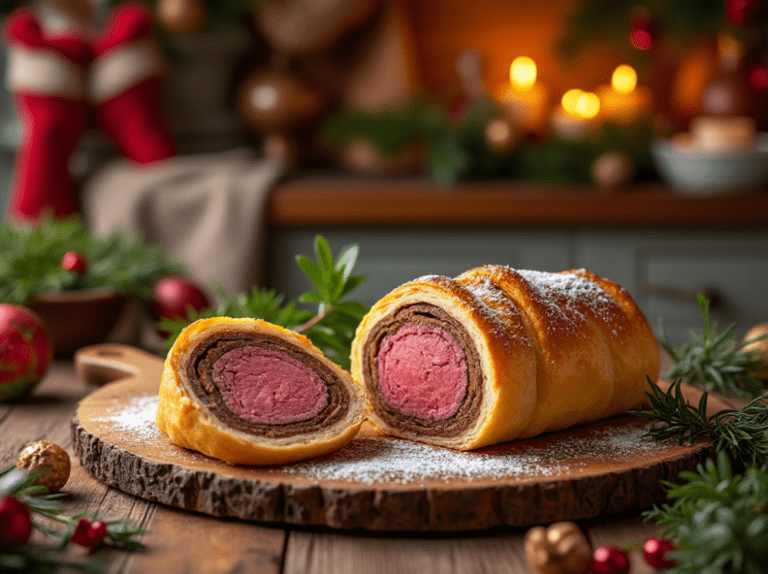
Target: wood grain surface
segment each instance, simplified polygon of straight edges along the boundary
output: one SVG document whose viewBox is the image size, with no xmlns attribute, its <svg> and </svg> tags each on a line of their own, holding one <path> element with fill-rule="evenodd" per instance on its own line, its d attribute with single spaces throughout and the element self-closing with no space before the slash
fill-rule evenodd
<svg viewBox="0 0 768 574">
<path fill-rule="evenodd" d="M 267 223 L 279 227 L 295 227 L 319 225 L 373 226 L 446 225 L 595 225 L 616 227 L 669 225 L 768 226 L 768 194 L 763 190 L 697 196 L 678 193 L 659 183 L 638 184 L 625 189 L 607 192 L 585 185 L 549 185 L 507 180 L 461 182 L 449 188 L 421 179 L 391 178 L 376 179 L 334 176 L 285 179 L 271 191 L 267 211 Z"/>
<path fill-rule="evenodd" d="M 486 531 L 465 533 L 382 534 L 311 527 L 269 525 L 219 518 L 162 505 L 123 493 L 91 477 L 73 456 L 72 475 L 64 490 L 67 495 L 62 501 L 68 514 L 87 512 L 114 519 L 129 517 L 148 530 L 141 540 L 148 546 L 145 551 L 129 552 L 108 548 L 100 552 L 105 556 L 104 571 L 110 574 L 142 574 L 146 572 L 161 572 L 169 574 L 321 574 L 487 574 L 491 572 L 530 574 L 522 551 L 525 528 L 498 528 Z M 93 391 L 94 387 L 77 376 L 71 360 L 56 361 L 43 381 L 22 401 L 0 405 L 0 467 L 12 465 L 22 448 L 35 440 L 46 439 L 57 443 L 74 455 L 70 432 L 70 424 L 78 402 Z M 638 513 L 632 512 L 579 522 L 593 544 L 613 544 L 618 546 L 639 543 L 658 532 L 658 527 L 643 522 Z M 642 558 L 636 550 L 632 555 L 632 574 L 648 574 L 654 571 L 642 562 Z M 84 559 L 88 555 L 82 548 L 73 548 L 66 553 L 73 559 Z M 43 543 L 41 537 L 36 534 L 33 543 Z"/>
<path fill-rule="evenodd" d="M 125 345 L 101 345 L 81 349 L 74 359 L 79 373 L 87 380 L 117 380 L 95 391 L 81 402 L 73 423 L 73 446 L 84 467 L 97 479 L 131 494 L 168 505 L 212 515 L 258 521 L 384 531 L 419 531 L 474 530 L 502 526 L 524 526 L 566 519 L 580 519 L 644 508 L 664 497 L 661 481 L 675 479 L 680 470 L 691 469 L 708 454 L 708 444 L 681 445 L 671 442 L 644 449 L 649 439 L 637 439 L 650 423 L 634 417 L 623 416 L 523 441 L 516 441 L 461 455 L 457 453 L 451 464 L 467 464 L 472 471 L 449 476 L 428 473 L 411 478 L 355 472 L 355 468 L 387 467 L 389 452 L 404 444 L 398 439 L 380 437 L 371 429 L 364 429 L 349 447 L 313 462 L 279 467 L 235 467 L 174 445 L 155 428 L 153 412 L 126 428 L 123 413 L 135 413 L 137 404 L 150 405 L 158 391 L 162 362 L 158 357 Z M 535 462 L 508 475 L 476 473 L 476 456 L 484 456 L 488 462 L 530 460 L 530 452 L 543 453 Z M 419 445 L 423 458 L 449 456 L 445 450 Z M 323 470 L 343 462 L 349 470 L 342 477 Z M 710 409 L 726 408 L 724 404 L 712 399 Z M 595 453 L 575 445 L 594 445 Z M 627 435 L 637 441 L 626 449 Z M 688 388 L 692 400 L 697 400 L 697 391 Z M 357 456 L 356 443 L 364 447 Z"/>
</svg>

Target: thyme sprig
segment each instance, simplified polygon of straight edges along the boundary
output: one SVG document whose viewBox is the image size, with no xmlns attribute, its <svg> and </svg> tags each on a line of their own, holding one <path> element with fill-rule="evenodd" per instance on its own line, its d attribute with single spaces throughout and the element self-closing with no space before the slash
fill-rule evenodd
<svg viewBox="0 0 768 574">
<path fill-rule="evenodd" d="M 269 322 L 304 334 L 330 359 L 346 369 L 350 366 L 351 343 L 357 327 L 368 309 L 364 304 L 344 299 L 365 281 L 364 275 L 351 275 L 360 250 L 356 244 L 342 250 L 335 259 L 328 243 L 322 236 L 317 235 L 314 243 L 315 261 L 304 255 L 296 255 L 296 263 L 316 289 L 303 294 L 296 300 L 286 301 L 285 296 L 272 289 L 255 287 L 250 294 L 230 294 L 219 287 L 215 288 L 219 302 L 216 306 L 197 312 L 190 307 L 186 317 L 171 320 L 162 319 L 157 328 L 170 334 L 165 343 L 166 351 L 170 348 L 182 330 L 197 319 L 220 316 L 259 318 Z M 317 312 L 299 308 L 298 303 L 317 304 Z"/>
<path fill-rule="evenodd" d="M 665 391 L 649 379 L 651 392 L 645 394 L 649 397 L 651 409 L 646 411 L 630 411 L 634 415 L 664 423 L 650 427 L 647 435 L 658 441 L 674 438 L 681 444 L 691 444 L 702 437 L 713 441 L 716 451 L 725 453 L 742 468 L 768 463 L 768 394 L 755 398 L 741 410 L 727 409 L 721 410 L 711 416 L 707 415 L 708 392 L 703 393 L 696 407 L 691 405 L 686 401 L 681 389 L 682 379 L 678 380 Z"/>
<path fill-rule="evenodd" d="M 765 367 L 763 361 L 756 353 L 744 351 L 744 346 L 761 338 L 741 342 L 733 334 L 736 324 L 731 324 L 722 332 L 718 334 L 717 323 L 710 319 L 710 301 L 702 295 L 698 295 L 698 302 L 703 322 L 703 329 L 701 333 L 691 332 L 689 340 L 677 349 L 673 348 L 666 340 L 661 322 L 659 324 L 659 343 L 674 361 L 672 368 L 662 376 L 670 380 L 682 379 L 684 383 L 706 389 L 714 389 L 727 396 L 736 396 L 744 398 L 751 398 L 764 391 L 765 387 L 763 382 L 751 374 Z"/>
<path fill-rule="evenodd" d="M 768 473 L 765 468 L 750 467 L 742 474 L 735 474 L 726 452 L 722 451 L 718 454 L 716 463 L 709 459 L 694 472 L 686 471 L 679 474 L 682 484 L 664 483 L 668 489 L 667 497 L 672 503 L 664 503 L 643 513 L 643 518 L 663 527 L 663 535 L 673 539 L 677 549 L 667 556 L 677 562 L 673 568 L 666 570 L 667 574 L 762 574 L 768 561 Z"/>
</svg>

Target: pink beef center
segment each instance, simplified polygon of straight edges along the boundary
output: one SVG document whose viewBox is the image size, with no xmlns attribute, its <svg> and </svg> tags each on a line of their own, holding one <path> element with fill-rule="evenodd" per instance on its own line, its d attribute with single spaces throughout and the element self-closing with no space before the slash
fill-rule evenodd
<svg viewBox="0 0 768 574">
<path fill-rule="evenodd" d="M 438 420 L 454 416 L 466 394 L 468 381 L 466 358 L 459 344 L 451 333 L 436 326 L 409 324 L 383 339 L 378 356 L 379 382 L 384 397 L 389 404 L 404 413 L 425 419 Z"/>
<path fill-rule="evenodd" d="M 309 419 L 321 412 L 328 402 L 328 394 L 325 386 L 318 375 L 304 364 L 287 354 L 279 351 L 250 346 L 239 348 L 226 353 L 215 363 L 214 378 L 227 406 L 233 413 L 250 422 L 261 424 L 283 424 L 297 422 Z"/>
</svg>

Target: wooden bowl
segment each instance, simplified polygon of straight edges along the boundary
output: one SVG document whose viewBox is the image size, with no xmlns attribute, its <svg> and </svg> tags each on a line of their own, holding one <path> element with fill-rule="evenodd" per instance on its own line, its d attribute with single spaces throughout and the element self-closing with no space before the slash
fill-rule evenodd
<svg viewBox="0 0 768 574">
<path fill-rule="evenodd" d="M 48 325 L 53 342 L 55 355 L 59 357 L 71 356 L 76 350 L 82 347 L 103 342 L 115 326 L 128 300 L 126 295 L 110 289 L 91 290 L 54 293 L 39 293 L 25 305 L 36 312 Z"/>
</svg>

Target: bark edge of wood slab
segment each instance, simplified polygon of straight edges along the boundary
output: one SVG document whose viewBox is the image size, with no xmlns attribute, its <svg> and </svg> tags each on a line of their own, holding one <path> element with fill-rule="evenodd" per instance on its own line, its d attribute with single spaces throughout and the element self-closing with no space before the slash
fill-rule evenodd
<svg viewBox="0 0 768 574">
<path fill-rule="evenodd" d="M 378 531 L 471 531 L 503 526 L 521 527 L 563 520 L 575 520 L 646 508 L 666 497 L 661 481 L 674 480 L 682 470 L 690 470 L 712 453 L 709 443 L 670 447 L 669 454 L 646 461 L 641 452 L 632 468 L 613 468 L 609 459 L 595 473 L 555 479 L 518 480 L 513 477 L 464 481 L 429 480 L 413 484 L 355 482 L 351 480 L 320 480 L 299 475 L 283 474 L 261 468 L 232 466 L 180 448 L 166 440 L 148 444 L 110 424 L 108 409 L 157 393 L 163 359 L 140 352 L 135 355 L 130 347 L 110 345 L 109 354 L 101 355 L 109 368 L 120 371 L 121 351 L 127 351 L 124 377 L 95 390 L 81 402 L 71 424 L 74 451 L 84 468 L 97 479 L 124 492 L 162 504 L 219 517 L 231 517 L 243 520 Z M 540 442 L 563 440 L 582 431 L 572 429 L 533 440 Z M 79 356 L 98 357 L 101 345 L 86 348 Z M 599 424 L 620 425 L 638 419 L 619 417 Z M 710 411 L 728 407 L 717 398 L 710 397 Z M 699 391 L 688 387 L 689 401 L 698 401 Z"/>
</svg>

